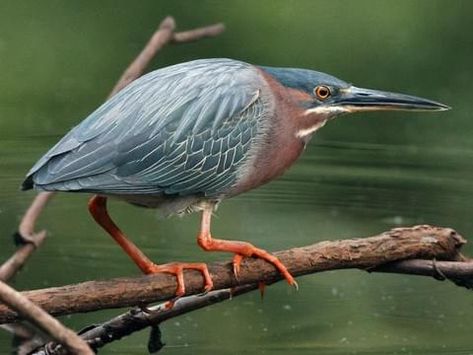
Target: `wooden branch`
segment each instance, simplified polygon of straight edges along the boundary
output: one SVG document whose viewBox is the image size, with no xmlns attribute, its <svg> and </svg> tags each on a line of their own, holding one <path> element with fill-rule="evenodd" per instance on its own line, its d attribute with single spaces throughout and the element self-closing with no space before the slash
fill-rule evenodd
<svg viewBox="0 0 473 355">
<path fill-rule="evenodd" d="M 54 194 L 51 192 L 40 192 L 36 197 L 27 210 L 20 223 L 18 231 L 21 236 L 26 237 L 31 236 L 35 234 L 35 222 L 39 217 L 46 206 Z"/>
<path fill-rule="evenodd" d="M 37 195 L 25 213 L 19 225 L 18 231 L 14 236 L 21 245 L 9 259 L 0 266 L 0 281 L 7 281 L 13 277 L 23 266 L 36 249 L 43 243 L 46 237 L 46 231 L 35 232 L 35 225 L 36 221 L 54 194 L 50 192 L 42 192 Z"/>
<path fill-rule="evenodd" d="M 43 231 L 33 234 L 28 237 L 30 242 L 25 243 L 17 249 L 13 255 L 0 266 L 0 280 L 5 282 L 11 279 L 24 265 L 37 248 L 40 247 L 46 238 L 46 231 Z"/>
<path fill-rule="evenodd" d="M 178 32 L 173 34 L 172 39 L 171 38 L 172 43 L 186 43 L 196 41 L 208 37 L 214 37 L 220 35 L 225 29 L 224 23 L 218 23 L 213 25 L 212 25 L 187 31 Z"/>
<path fill-rule="evenodd" d="M 96 350 L 111 342 L 118 340 L 133 333 L 140 331 L 147 327 L 155 327 L 166 320 L 230 299 L 257 289 L 257 284 L 238 286 L 232 290 L 228 289 L 213 291 L 203 295 L 183 297 L 177 300 L 172 308 L 167 309 L 165 303 L 160 305 L 148 308 L 149 312 L 139 308 L 135 308 L 99 325 L 93 327 L 80 334 L 81 338 L 85 340 L 92 349 Z M 440 280 L 450 280 L 458 285 L 469 289 L 473 289 L 473 262 L 461 261 L 442 261 L 415 259 L 409 259 L 388 263 L 366 271 L 373 272 L 383 272 L 427 276 Z M 37 348 L 31 355 L 61 355 L 66 354 L 66 350 L 61 344 L 50 342 Z M 48 349 L 47 354 L 44 349 Z"/>
<path fill-rule="evenodd" d="M 419 259 L 414 259 L 410 260 L 405 260 L 393 263 L 386 264 L 376 268 L 372 271 L 381 272 L 403 274 L 426 276 L 429 276 L 441 281 L 446 280 L 452 281 L 454 283 L 458 286 L 467 288 L 468 289 L 473 289 L 473 261 L 469 260 L 460 262 L 450 261 L 425 260 Z"/>
<path fill-rule="evenodd" d="M 161 304 L 153 307 L 149 307 L 146 311 L 140 308 L 134 308 L 99 325 L 93 326 L 80 333 L 81 338 L 93 349 L 96 350 L 107 344 L 144 329 L 148 327 L 155 327 L 167 320 L 213 304 L 221 302 L 257 289 L 259 287 L 256 285 L 249 285 L 239 286 L 231 290 L 227 289 L 212 291 L 204 295 L 190 296 L 178 299 L 171 308 L 166 307 L 166 304 Z M 63 355 L 67 354 L 66 349 L 60 344 L 54 342 L 50 342 L 37 348 L 32 351 L 31 355 Z"/>
<path fill-rule="evenodd" d="M 83 339 L 79 337 L 76 333 L 66 328 L 58 321 L 28 299 L 23 295 L 4 283 L 0 281 L 0 299 L 10 307 L 14 309 L 23 317 L 50 336 L 51 338 L 64 345 L 70 354 L 84 355 L 93 355 L 94 353 Z"/>
<path fill-rule="evenodd" d="M 170 310 L 163 304 L 149 308 L 150 312 L 135 308 L 112 319 L 102 324 L 94 326 L 79 334 L 94 350 L 147 327 L 157 328 L 161 322 L 187 313 L 237 296 L 251 291 L 257 288 L 257 284 L 238 286 L 231 291 L 227 289 L 209 292 L 208 294 L 197 296 L 190 296 L 179 299 Z M 448 278 L 460 285 L 471 288 L 473 277 L 473 263 L 461 261 L 453 262 L 429 260 L 420 260 L 416 259 L 393 262 L 379 266 L 373 269 L 367 268 L 367 271 L 391 272 L 430 276 L 440 280 Z M 37 348 L 32 354 L 37 355 L 52 355 L 65 354 L 64 347 L 54 342 L 50 342 Z M 469 285 L 464 284 L 469 280 Z M 460 284 L 455 280 L 461 280 Z"/>
<path fill-rule="evenodd" d="M 463 259 L 458 251 L 466 241 L 452 229 L 428 226 L 417 226 L 412 228 L 395 229 L 370 238 L 327 241 L 300 248 L 296 248 L 275 253 L 288 268 L 291 273 L 296 276 L 323 271 L 348 268 L 371 269 L 393 261 L 416 258 L 458 261 Z M 129 278 L 123 278 L 104 281 L 91 281 L 73 285 L 23 292 L 24 295 L 53 315 L 60 315 L 111 308 L 142 305 L 172 299 L 175 293 L 176 283 L 173 276 L 165 274 L 158 274 Z M 234 278 L 231 262 L 210 264 L 209 268 L 216 290 L 234 287 L 239 285 L 252 284 L 262 281 L 268 284 L 280 280 L 280 275 L 271 264 L 259 259 L 250 258 L 244 261 L 241 268 L 241 274 L 238 281 Z M 203 281 L 200 273 L 190 270 L 185 272 L 186 284 L 186 295 L 202 293 Z M 19 319 L 19 315 L 4 305 L 0 305 L 0 323 L 10 322 Z"/>
</svg>

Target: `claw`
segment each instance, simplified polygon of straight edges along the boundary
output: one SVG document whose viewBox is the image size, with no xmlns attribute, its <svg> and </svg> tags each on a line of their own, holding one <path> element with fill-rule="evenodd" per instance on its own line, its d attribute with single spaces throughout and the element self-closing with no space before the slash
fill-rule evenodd
<svg viewBox="0 0 473 355">
<path fill-rule="evenodd" d="M 205 284 L 203 293 L 201 294 L 204 295 L 205 295 L 211 291 L 213 287 L 213 283 L 209 284 Z"/>
<path fill-rule="evenodd" d="M 255 247 L 249 244 L 245 254 L 235 254 L 233 261 L 233 268 L 235 276 L 237 280 L 239 279 L 240 265 L 242 261 L 245 256 L 250 257 L 252 256 L 260 258 L 274 265 L 279 271 L 286 280 L 288 284 L 294 287 L 298 290 L 298 285 L 293 276 L 289 272 L 286 267 L 278 258 L 264 250 Z"/>
<path fill-rule="evenodd" d="M 177 284 L 175 296 L 177 298 L 181 297 L 185 295 L 184 270 L 189 269 L 197 270 L 201 272 L 204 279 L 204 292 L 206 293 L 213 288 L 213 282 L 211 278 L 206 263 L 171 263 L 167 264 L 158 265 L 154 264 L 150 265 L 146 273 L 148 274 L 161 273 L 167 273 L 175 275 L 176 277 Z"/>
<path fill-rule="evenodd" d="M 174 305 L 178 298 L 174 298 L 170 300 L 160 304 L 159 305 L 150 307 L 146 305 L 141 305 L 137 307 L 137 309 L 148 315 L 154 315 L 159 313 L 165 310 L 170 310 Z"/>
<path fill-rule="evenodd" d="M 296 281 L 293 277 L 288 271 L 285 266 L 281 263 L 281 266 L 285 269 L 281 269 L 278 265 L 276 265 L 288 283 L 288 284 L 292 286 L 297 290 L 299 289 L 298 283 Z"/>
<path fill-rule="evenodd" d="M 177 299 L 178 298 L 173 298 L 175 299 L 170 300 L 166 302 L 165 301 L 164 308 L 164 309 L 169 310 L 173 308 L 175 303 L 176 303 Z"/>
<path fill-rule="evenodd" d="M 264 298 L 265 291 L 266 285 L 264 282 L 260 281 L 258 284 L 258 288 L 260 292 L 261 300 L 265 299 Z"/>
<path fill-rule="evenodd" d="M 239 280 L 240 270 L 241 263 L 243 259 L 243 255 L 239 254 L 235 254 L 233 260 L 233 271 L 235 278 L 237 281 Z"/>
</svg>

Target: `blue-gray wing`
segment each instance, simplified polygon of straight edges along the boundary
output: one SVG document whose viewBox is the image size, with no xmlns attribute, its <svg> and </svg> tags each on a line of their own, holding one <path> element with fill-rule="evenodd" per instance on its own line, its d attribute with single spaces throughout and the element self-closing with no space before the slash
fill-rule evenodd
<svg viewBox="0 0 473 355">
<path fill-rule="evenodd" d="M 254 67 L 246 63 L 225 59 L 213 59 L 189 62 L 158 70 L 140 78 L 106 102 L 80 124 L 73 129 L 30 170 L 24 184 L 27 189 L 31 185 L 44 190 L 83 191 L 117 194 L 170 194 L 189 195 L 194 194 L 219 195 L 234 184 L 245 161 L 251 152 L 252 144 L 263 131 L 264 123 L 262 119 L 267 114 L 268 106 L 264 101 L 261 94 L 264 83 Z"/>
</svg>

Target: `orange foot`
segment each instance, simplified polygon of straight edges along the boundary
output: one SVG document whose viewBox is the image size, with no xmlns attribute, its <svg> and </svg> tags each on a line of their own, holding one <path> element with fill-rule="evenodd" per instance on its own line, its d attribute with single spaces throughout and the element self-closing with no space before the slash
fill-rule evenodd
<svg viewBox="0 0 473 355">
<path fill-rule="evenodd" d="M 175 275 L 177 280 L 176 297 L 182 297 L 185 293 L 184 275 L 183 272 L 186 269 L 191 269 L 200 271 L 202 273 L 204 280 L 204 291 L 206 292 L 210 291 L 213 287 L 213 283 L 209 273 L 207 265 L 204 263 L 179 263 L 171 263 L 158 265 L 153 263 L 149 265 L 146 270 L 144 270 L 146 274 L 167 273 Z"/>
<path fill-rule="evenodd" d="M 297 289 L 298 287 L 297 283 L 284 265 L 278 258 L 264 250 L 256 247 L 249 243 L 240 241 L 232 241 L 216 239 L 212 239 L 211 234 L 204 230 L 204 233 L 201 233 L 198 238 L 198 243 L 205 251 L 223 251 L 236 253 L 233 259 L 233 270 L 236 278 L 238 279 L 239 275 L 241 262 L 244 257 L 257 257 L 272 263 L 279 271 L 289 284 Z"/>
<path fill-rule="evenodd" d="M 236 278 L 238 279 L 239 276 L 241 263 L 244 257 L 257 257 L 267 261 L 275 266 L 290 285 L 298 289 L 298 285 L 294 278 L 289 272 L 286 267 L 278 258 L 273 255 L 262 249 L 257 248 L 250 243 L 242 242 L 236 242 L 241 245 L 240 251 L 237 251 L 233 259 L 233 270 Z M 260 283 L 259 287 L 262 297 L 264 293 L 264 284 Z"/>
<path fill-rule="evenodd" d="M 210 227 L 212 212 L 215 207 L 213 204 L 204 208 L 202 215 L 201 226 L 200 232 L 198 236 L 197 241 L 201 248 L 207 251 L 218 251 L 235 253 L 233 261 L 233 270 L 236 278 L 238 279 L 242 257 L 258 257 L 274 265 L 291 286 L 294 286 L 297 290 L 298 286 L 297 283 L 285 266 L 278 258 L 264 250 L 258 248 L 247 242 L 216 239 L 212 238 L 210 231 Z"/>
</svg>

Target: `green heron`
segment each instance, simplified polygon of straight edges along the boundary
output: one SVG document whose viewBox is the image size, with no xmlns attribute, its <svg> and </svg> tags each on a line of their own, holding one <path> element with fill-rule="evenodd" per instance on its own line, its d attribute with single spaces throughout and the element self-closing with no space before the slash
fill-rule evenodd
<svg viewBox="0 0 473 355">
<path fill-rule="evenodd" d="M 129 240 L 108 215 L 106 204 L 108 197 L 114 197 L 136 205 L 160 209 L 167 215 L 203 211 L 197 242 L 205 251 L 222 251 L 234 253 L 234 273 L 237 278 L 241 261 L 245 257 L 258 257 L 272 263 L 292 286 L 297 284 L 287 269 L 275 256 L 246 242 L 215 239 L 211 236 L 210 227 L 212 213 L 221 201 L 264 184 L 279 176 L 298 159 L 313 134 L 332 118 L 346 113 L 380 110 L 406 110 L 439 111 L 449 109 L 444 104 L 412 96 L 358 88 L 332 76 L 311 70 L 257 66 L 231 59 L 203 59 L 175 65 L 154 71 L 135 81 L 106 102 L 66 135 L 33 166 L 22 185 L 23 190 L 34 188 L 45 191 L 62 191 L 85 192 L 94 194 L 89 203 L 89 209 L 95 221 L 109 233 L 144 273 L 171 273 L 177 277 L 176 296 L 185 294 L 183 275 L 183 269 L 197 269 L 203 274 L 206 291 L 214 286 L 205 263 L 172 263 L 157 265 L 149 259 Z"/>
</svg>

